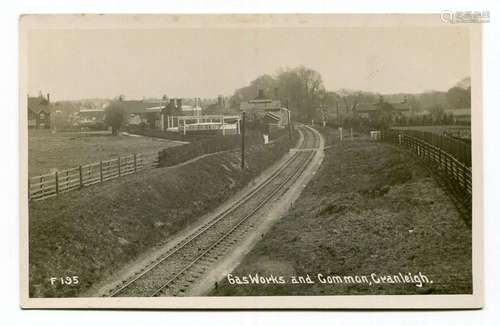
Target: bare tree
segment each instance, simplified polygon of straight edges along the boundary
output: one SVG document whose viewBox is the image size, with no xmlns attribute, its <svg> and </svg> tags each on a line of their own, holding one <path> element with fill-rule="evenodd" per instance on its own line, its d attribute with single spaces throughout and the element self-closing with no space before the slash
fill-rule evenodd
<svg viewBox="0 0 500 326">
<path fill-rule="evenodd" d="M 279 82 L 280 92 L 289 99 L 291 108 L 296 111 L 301 119 L 307 121 L 313 119 L 317 116 L 316 110 L 320 103 L 320 95 L 324 90 L 323 82 L 320 74 L 316 71 L 302 66 L 300 66 L 295 68 L 279 69 L 277 78 Z"/>
</svg>

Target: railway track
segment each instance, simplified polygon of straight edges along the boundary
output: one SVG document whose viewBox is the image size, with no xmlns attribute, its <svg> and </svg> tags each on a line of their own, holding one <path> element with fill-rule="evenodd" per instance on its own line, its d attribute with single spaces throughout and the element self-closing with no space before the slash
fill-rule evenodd
<svg viewBox="0 0 500 326">
<path fill-rule="evenodd" d="M 302 173 L 314 156 L 315 150 L 319 145 L 319 138 L 316 133 L 307 127 L 299 126 L 299 130 L 303 135 L 303 141 L 299 147 L 300 151 L 295 152 L 286 160 L 284 164 L 273 173 L 262 183 L 213 219 L 202 225 L 170 249 L 150 262 L 132 276 L 120 283 L 105 296 L 119 297 L 182 296 L 190 286 L 206 272 L 212 264 L 231 250 L 254 226 L 257 213 L 268 203 L 281 196 L 288 188 Z"/>
<path fill-rule="evenodd" d="M 319 139 L 315 131 L 308 127 L 302 127 L 302 130 L 304 134 L 304 140 L 301 146 L 300 145 L 300 149 L 314 149 L 318 148 L 319 144 Z"/>
</svg>

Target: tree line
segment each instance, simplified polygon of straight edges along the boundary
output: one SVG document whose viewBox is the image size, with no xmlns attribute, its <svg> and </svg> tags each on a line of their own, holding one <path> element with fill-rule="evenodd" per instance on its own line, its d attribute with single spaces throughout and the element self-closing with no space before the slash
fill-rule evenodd
<svg viewBox="0 0 500 326">
<path fill-rule="evenodd" d="M 398 98 L 400 102 L 404 98 L 415 112 L 427 111 L 427 116 L 411 118 L 393 116 L 390 120 L 388 116 L 394 109 L 389 101 L 382 99 L 380 94 L 368 92 L 344 90 L 330 91 L 326 89 L 320 73 L 304 66 L 299 66 L 294 68 L 279 68 L 274 75 L 266 74 L 259 76 L 247 86 L 237 89 L 229 100 L 230 108 L 235 111 L 239 109 L 241 102 L 253 99 L 257 96 L 259 90 L 263 90 L 267 97 L 280 100 L 282 104 L 290 109 L 293 119 L 300 121 L 322 120 L 324 118 L 331 121 L 333 115 L 337 118 L 336 124 L 359 124 L 363 121 L 356 121 L 355 113 L 361 104 L 378 106 L 375 116 L 377 121 L 371 121 L 378 124 L 400 123 L 404 124 L 423 123 L 427 124 L 438 123 L 451 123 L 453 117 L 444 113 L 444 109 L 451 108 L 455 109 L 464 108 L 470 108 L 471 88 L 453 87 L 446 92 L 428 92 L 420 94 L 394 94 L 386 96 L 391 100 Z"/>
</svg>

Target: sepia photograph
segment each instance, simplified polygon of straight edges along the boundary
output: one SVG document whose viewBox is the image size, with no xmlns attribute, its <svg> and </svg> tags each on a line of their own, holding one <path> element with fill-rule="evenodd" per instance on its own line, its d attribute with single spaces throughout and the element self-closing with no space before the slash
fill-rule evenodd
<svg viewBox="0 0 500 326">
<path fill-rule="evenodd" d="M 482 143 L 481 24 L 489 21 L 489 12 L 445 12 L 432 14 L 204 15 L 26 15 L 19 19 L 20 39 L 21 237 L 21 302 L 25 308 L 261 308 L 480 308 L 482 304 Z"/>
</svg>

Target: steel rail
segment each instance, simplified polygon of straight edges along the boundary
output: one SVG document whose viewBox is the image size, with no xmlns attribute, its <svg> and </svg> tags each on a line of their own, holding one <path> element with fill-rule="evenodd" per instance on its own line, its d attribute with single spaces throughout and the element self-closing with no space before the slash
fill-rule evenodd
<svg viewBox="0 0 500 326">
<path fill-rule="evenodd" d="M 207 255 L 223 241 L 235 231 L 246 221 L 251 217 L 266 204 L 291 180 L 302 173 L 307 166 L 307 165 L 312 159 L 314 155 L 313 150 L 304 161 L 305 164 L 299 165 L 299 168 L 282 183 L 275 188 L 269 196 L 268 196 L 261 202 L 248 214 L 244 217 L 233 227 L 227 232 L 214 242 L 210 247 L 206 249 L 190 263 L 174 276 L 170 279 L 163 285 L 150 295 L 152 297 L 156 296 L 162 292 L 166 288 L 187 271 L 199 261 Z"/>
<path fill-rule="evenodd" d="M 298 155 L 294 154 L 284 162 L 285 163 L 263 182 L 222 212 L 215 218 L 204 224 L 197 229 L 165 253 L 155 259 L 139 272 L 125 281 L 121 286 L 119 285 L 110 291 L 109 296 L 113 297 L 119 294 L 148 273 L 167 259 L 178 252 L 207 231 L 228 215 L 248 201 L 263 188 L 265 187 L 278 177 L 280 173 L 290 166 L 298 157 Z M 317 136 L 313 133 L 315 138 Z"/>
<path fill-rule="evenodd" d="M 266 180 L 236 202 L 222 212 L 213 219 L 201 226 L 192 233 L 175 245 L 165 253 L 156 259 L 154 260 L 139 272 L 129 279 L 124 282 L 126 283 L 117 288 L 113 289 L 109 295 L 112 297 L 117 295 L 129 286 L 141 278 L 164 261 L 176 253 L 204 233 L 223 219 L 228 215 L 248 201 L 263 188 L 276 179 L 281 172 L 294 160 L 296 159 L 296 155 L 293 155 L 277 170 Z"/>
</svg>

